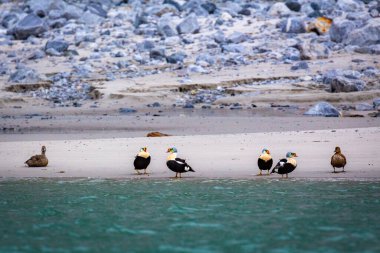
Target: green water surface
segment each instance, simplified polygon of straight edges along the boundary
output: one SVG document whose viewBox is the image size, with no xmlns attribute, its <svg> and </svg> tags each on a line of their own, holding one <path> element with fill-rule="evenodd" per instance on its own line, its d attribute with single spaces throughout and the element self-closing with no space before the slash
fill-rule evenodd
<svg viewBox="0 0 380 253">
<path fill-rule="evenodd" d="M 83 179 L 69 180 L 47 179 L 0 181 L 0 252 L 138 252 L 271 252 L 275 253 L 290 252 L 359 252 L 363 253 L 380 252 L 380 182 L 361 181 L 285 180 L 270 179 L 258 180 L 206 180 L 201 179 L 163 180 L 93 180 Z"/>
</svg>

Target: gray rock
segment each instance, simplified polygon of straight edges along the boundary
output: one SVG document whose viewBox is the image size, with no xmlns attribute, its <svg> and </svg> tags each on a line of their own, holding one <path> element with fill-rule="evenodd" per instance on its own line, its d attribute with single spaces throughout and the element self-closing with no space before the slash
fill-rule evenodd
<svg viewBox="0 0 380 253">
<path fill-rule="evenodd" d="M 354 48 L 354 51 L 358 53 L 364 54 L 379 55 L 380 55 L 380 44 L 376 44 L 378 45 L 373 45 L 361 47 L 358 47 Z"/>
<path fill-rule="evenodd" d="M 335 42 L 340 43 L 346 40 L 350 32 L 356 28 L 355 22 L 344 19 L 340 18 L 341 19 L 337 18 L 339 19 L 334 19 L 334 20 L 330 29 L 329 32 L 331 40 Z"/>
<path fill-rule="evenodd" d="M 41 79 L 38 73 L 33 69 L 26 67 L 21 67 L 11 74 L 8 80 L 8 82 L 17 83 L 36 83 L 40 81 Z"/>
<path fill-rule="evenodd" d="M 219 44 L 225 43 L 226 42 L 226 38 L 223 32 L 221 31 L 219 31 L 213 35 L 213 37 L 216 43 L 217 42 Z"/>
<path fill-rule="evenodd" d="M 11 34 L 16 38 L 14 39 L 24 40 L 28 38 L 30 36 L 39 36 L 47 30 L 47 27 L 43 20 L 39 17 L 34 14 L 29 14 L 20 21 L 17 24 L 14 28 L 8 31 Z"/>
<path fill-rule="evenodd" d="M 367 84 L 363 81 L 359 79 L 352 79 L 342 76 L 337 76 L 331 80 L 330 91 L 331 92 L 335 93 L 344 92 L 348 92 L 363 91 L 366 85 Z"/>
<path fill-rule="evenodd" d="M 380 105 L 380 98 L 377 98 L 373 100 L 373 106 L 375 109 L 379 107 Z"/>
<path fill-rule="evenodd" d="M 244 42 L 248 40 L 249 38 L 250 37 L 246 34 L 239 32 L 233 32 L 227 39 L 227 43 L 232 43 L 236 44 Z"/>
<path fill-rule="evenodd" d="M 364 9 L 364 4 L 361 2 L 353 0 L 338 0 L 336 6 L 337 4 L 337 7 L 346 12 L 352 12 L 359 11 L 363 9 Z"/>
<path fill-rule="evenodd" d="M 189 103 L 185 104 L 182 108 L 187 109 L 193 109 L 194 107 L 194 105 Z"/>
<path fill-rule="evenodd" d="M 362 103 L 355 105 L 355 110 L 358 111 L 369 111 L 373 110 L 373 106 L 367 103 Z"/>
<path fill-rule="evenodd" d="M 2 20 L 1 23 L 1 25 L 7 29 L 9 29 L 15 26 L 19 20 L 18 16 L 17 15 L 13 13 L 8 13 L 10 14 L 5 15 Z"/>
<path fill-rule="evenodd" d="M 88 10 L 84 12 L 83 12 L 78 20 L 82 23 L 88 25 L 94 25 L 98 24 L 105 19 L 102 17 L 93 13 Z"/>
<path fill-rule="evenodd" d="M 296 0 L 287 0 L 285 3 L 285 4 L 289 9 L 293 11 L 298 12 L 301 10 L 301 4 Z"/>
<path fill-rule="evenodd" d="M 184 52 L 178 52 L 176 53 L 169 55 L 171 56 L 166 57 L 167 62 L 170 63 L 174 64 L 178 63 L 182 63 L 187 56 Z"/>
<path fill-rule="evenodd" d="M 205 62 L 209 65 L 211 65 L 215 64 L 216 60 L 215 57 L 208 54 L 201 54 L 199 55 L 198 55 L 196 59 L 196 63 L 199 64 L 199 62 Z"/>
<path fill-rule="evenodd" d="M 273 17 L 284 17 L 288 16 L 292 14 L 292 11 L 287 7 L 285 3 L 281 2 L 277 2 L 273 4 L 268 11 L 268 15 L 272 16 Z"/>
<path fill-rule="evenodd" d="M 155 48 L 150 51 L 150 57 L 151 59 L 160 60 L 164 60 L 166 58 L 165 55 L 165 49 L 163 48 Z"/>
<path fill-rule="evenodd" d="M 301 56 L 300 51 L 293 47 L 289 47 L 285 49 L 283 53 L 283 58 L 281 58 L 285 61 L 297 61 L 301 60 Z"/>
<path fill-rule="evenodd" d="M 195 15 L 193 14 L 191 14 L 185 18 L 177 27 L 177 30 L 179 34 L 185 34 L 198 33 L 200 29 L 200 26 Z"/>
<path fill-rule="evenodd" d="M 157 24 L 157 30 L 159 34 L 165 37 L 169 37 L 178 35 L 178 33 L 171 19 L 165 16 L 160 19 Z"/>
<path fill-rule="evenodd" d="M 88 5 L 87 5 L 86 9 L 90 11 L 90 12 L 99 16 L 103 18 L 106 18 L 107 16 L 107 11 L 103 9 L 102 5 L 99 3 L 93 2 Z"/>
<path fill-rule="evenodd" d="M 371 19 L 366 26 L 363 27 L 355 30 L 350 33 L 345 41 L 345 44 L 350 45 L 364 46 L 368 46 L 376 44 L 380 44 L 380 22 L 376 19 Z"/>
<path fill-rule="evenodd" d="M 144 40 L 143 42 L 139 43 L 136 45 L 137 49 L 139 52 L 143 52 L 152 50 L 155 46 L 154 42 L 150 40 Z"/>
<path fill-rule="evenodd" d="M 296 70 L 304 70 L 309 68 L 308 64 L 306 62 L 300 61 L 302 62 L 298 62 L 294 64 L 291 68 L 291 70 L 295 71 Z"/>
<path fill-rule="evenodd" d="M 250 16 L 252 14 L 250 10 L 251 9 L 245 8 L 244 8 L 238 12 L 238 14 L 246 16 Z"/>
<path fill-rule="evenodd" d="M 173 0 L 164 0 L 163 4 L 168 4 L 172 5 L 177 8 L 177 10 L 181 11 L 182 10 L 181 6 L 183 5 L 177 1 Z"/>
<path fill-rule="evenodd" d="M 333 106 L 330 104 L 326 102 L 319 102 L 308 110 L 308 111 L 303 114 L 305 115 L 316 116 L 335 117 L 339 117 L 340 115 L 339 111 Z"/>
<path fill-rule="evenodd" d="M 214 3 L 210 2 L 205 2 L 207 3 L 201 4 L 201 7 L 205 9 L 209 14 L 213 14 L 216 11 L 217 7 Z"/>
<path fill-rule="evenodd" d="M 45 52 L 41 50 L 37 50 L 31 54 L 28 58 L 30 60 L 34 60 L 41 59 L 45 57 Z"/>
<path fill-rule="evenodd" d="M 62 17 L 66 18 L 67 20 L 74 19 L 79 19 L 81 16 L 83 12 L 83 10 L 74 5 L 68 5 L 62 12 Z"/>
<path fill-rule="evenodd" d="M 305 33 L 306 31 L 305 27 L 305 23 L 303 19 L 299 18 L 289 18 L 285 21 L 280 23 L 280 25 L 279 25 L 282 32 L 289 33 Z"/>
<path fill-rule="evenodd" d="M 62 55 L 64 53 L 68 50 L 69 45 L 66 41 L 62 40 L 50 40 L 49 42 L 48 40 L 45 46 L 45 52 L 48 54 L 57 56 L 57 52 L 59 56 L 60 55 Z"/>
<path fill-rule="evenodd" d="M 296 48 L 299 50 L 300 54 L 301 60 L 307 60 L 324 59 L 329 58 L 330 55 L 330 51 L 327 46 L 322 43 L 316 43 L 311 41 L 310 43 L 306 42 L 302 42 L 296 45 Z"/>
<path fill-rule="evenodd" d="M 135 113 L 138 111 L 132 108 L 119 108 L 119 113 L 122 114 L 130 114 Z"/>
<path fill-rule="evenodd" d="M 228 45 L 223 45 L 222 47 L 223 51 L 227 52 L 236 53 L 244 53 L 246 52 L 246 48 L 242 45 L 238 44 L 226 44 Z"/>
</svg>

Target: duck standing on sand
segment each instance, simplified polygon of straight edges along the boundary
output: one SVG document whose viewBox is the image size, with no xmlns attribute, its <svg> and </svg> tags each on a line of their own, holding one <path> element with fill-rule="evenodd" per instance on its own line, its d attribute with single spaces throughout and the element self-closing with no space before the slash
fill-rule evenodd
<svg viewBox="0 0 380 253">
<path fill-rule="evenodd" d="M 296 156 L 297 158 L 297 154 L 292 152 L 288 152 L 286 155 L 286 158 L 280 160 L 277 164 L 273 169 L 271 173 L 277 173 L 283 176 L 285 174 L 286 174 L 286 178 L 288 178 L 288 173 L 290 173 L 297 167 L 297 163 L 295 159 Z"/>
<path fill-rule="evenodd" d="M 334 169 L 334 173 L 336 173 L 335 168 L 343 168 L 342 172 L 344 172 L 344 168 L 346 164 L 346 158 L 341 152 L 341 151 L 340 147 L 336 147 L 334 152 L 336 153 L 331 157 L 331 165 L 332 165 Z"/>
<path fill-rule="evenodd" d="M 146 170 L 149 165 L 151 160 L 151 156 L 150 155 L 147 151 L 147 147 L 142 147 L 144 148 L 141 148 L 139 153 L 136 156 L 134 162 L 134 166 L 137 173 L 138 174 L 140 174 L 139 170 L 144 170 L 144 174 L 147 174 Z"/>
<path fill-rule="evenodd" d="M 46 152 L 46 147 L 44 146 L 42 146 L 41 151 L 41 155 L 35 155 L 33 156 L 24 163 L 31 167 L 46 167 L 48 164 L 48 160 L 45 154 Z"/>
<path fill-rule="evenodd" d="M 272 158 L 268 149 L 264 148 L 262 151 L 262 153 L 258 159 L 258 166 L 260 170 L 260 177 L 262 174 L 262 170 L 267 170 L 267 175 L 269 175 L 269 171 L 271 168 L 273 164 L 273 162 Z"/>
<path fill-rule="evenodd" d="M 177 158 L 177 150 L 174 146 L 173 148 L 169 148 L 166 153 L 170 153 L 168 157 L 167 158 L 167 167 L 171 170 L 176 173 L 176 179 L 178 176 L 178 172 L 179 174 L 179 178 L 181 178 L 181 173 L 190 172 L 188 171 L 195 172 L 186 162 L 184 159 Z"/>
</svg>

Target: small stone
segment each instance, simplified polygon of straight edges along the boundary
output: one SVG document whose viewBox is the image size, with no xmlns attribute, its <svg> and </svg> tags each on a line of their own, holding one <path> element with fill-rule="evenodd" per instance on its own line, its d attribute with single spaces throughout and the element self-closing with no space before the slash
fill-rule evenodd
<svg viewBox="0 0 380 253">
<path fill-rule="evenodd" d="M 12 33 L 16 39 L 24 40 L 33 35 L 34 36 L 39 36 L 47 30 L 47 27 L 43 20 L 39 17 L 34 14 L 29 14 L 20 21 L 17 24 L 14 28 L 8 31 L 11 35 Z"/>
<path fill-rule="evenodd" d="M 45 51 L 47 54 L 56 55 L 55 51 L 59 54 L 66 52 L 69 46 L 69 45 L 66 41 L 62 40 L 50 40 L 52 41 L 48 41 L 45 46 Z M 53 49 L 54 51 L 50 50 L 48 49 Z"/>
<path fill-rule="evenodd" d="M 181 108 L 188 109 L 193 109 L 194 107 L 194 105 L 192 104 L 186 104 Z"/>
<path fill-rule="evenodd" d="M 119 108 L 119 113 L 124 114 L 130 114 L 135 113 L 138 111 L 132 108 Z"/>
<path fill-rule="evenodd" d="M 150 52 L 150 58 L 153 59 L 157 60 L 161 60 L 165 59 L 165 49 L 161 48 L 156 48 L 158 49 L 152 49 Z"/>
<path fill-rule="evenodd" d="M 380 105 L 380 98 L 377 98 L 373 100 L 373 106 L 375 109 L 379 107 Z"/>
<path fill-rule="evenodd" d="M 308 62 L 305 62 L 301 61 L 303 62 L 298 62 L 291 67 L 291 70 L 295 71 L 296 70 L 302 70 L 309 69 L 309 67 L 307 63 Z"/>
</svg>

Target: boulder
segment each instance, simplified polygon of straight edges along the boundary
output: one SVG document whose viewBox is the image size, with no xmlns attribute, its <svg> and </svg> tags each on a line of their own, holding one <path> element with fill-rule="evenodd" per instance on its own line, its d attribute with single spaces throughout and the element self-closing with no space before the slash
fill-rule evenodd
<svg viewBox="0 0 380 253">
<path fill-rule="evenodd" d="M 19 18 L 16 14 L 12 13 L 10 13 L 6 15 L 2 18 L 1 25 L 7 29 L 10 29 L 16 25 L 19 20 Z"/>
<path fill-rule="evenodd" d="M 248 39 L 249 39 L 249 36 L 246 34 L 239 32 L 236 31 L 234 32 L 229 36 L 228 35 L 227 42 L 228 43 L 234 43 L 236 44 L 244 42 Z"/>
<path fill-rule="evenodd" d="M 362 103 L 355 105 L 355 110 L 358 111 L 369 111 L 373 110 L 373 106 L 368 103 Z"/>
<path fill-rule="evenodd" d="M 201 4 L 201 7 L 205 9 L 209 14 L 213 14 L 216 11 L 217 7 L 214 3 L 211 2 L 208 2 Z"/>
<path fill-rule="evenodd" d="M 335 93 L 344 92 L 348 92 L 363 91 L 366 85 L 367 84 L 363 81 L 359 79 L 353 79 L 342 76 L 337 76 L 331 80 L 330 91 L 331 92 Z"/>
<path fill-rule="evenodd" d="M 155 48 L 150 51 L 150 58 L 153 59 L 158 60 L 162 60 L 166 58 L 165 55 L 165 49 L 163 48 Z"/>
<path fill-rule="evenodd" d="M 178 53 L 171 54 L 170 56 L 166 57 L 167 62 L 170 63 L 174 64 L 178 63 L 182 63 L 187 56 L 185 53 L 181 52 L 176 52 Z"/>
<path fill-rule="evenodd" d="M 301 4 L 296 0 L 287 0 L 285 3 L 285 4 L 289 9 L 293 11 L 298 12 L 301 10 Z"/>
<path fill-rule="evenodd" d="M 282 32 L 289 33 L 305 33 L 306 31 L 305 27 L 305 23 L 303 19 L 299 18 L 288 18 L 287 20 L 280 23 L 279 26 Z"/>
<path fill-rule="evenodd" d="M 36 83 L 40 81 L 41 79 L 38 73 L 33 69 L 26 67 L 21 67 L 11 74 L 8 80 L 8 82 L 17 83 L 28 83 L 26 84 Z"/>
<path fill-rule="evenodd" d="M 69 46 L 69 45 L 66 41 L 62 40 L 50 40 L 49 42 L 48 40 L 45 46 L 45 52 L 48 54 L 58 56 L 56 55 L 61 55 L 67 51 Z"/>
<path fill-rule="evenodd" d="M 15 39 L 24 40 L 33 35 L 34 36 L 38 37 L 39 36 L 47 30 L 47 27 L 45 23 L 41 18 L 34 14 L 29 14 L 20 21 L 17 24 L 14 28 L 9 31 L 8 32 L 13 35 Z"/>
<path fill-rule="evenodd" d="M 304 115 L 317 116 L 334 117 L 338 117 L 340 116 L 340 112 L 333 106 L 329 103 L 325 102 L 319 102 L 308 110 L 308 111 L 304 113 Z"/>
<path fill-rule="evenodd" d="M 304 70 L 309 69 L 309 67 L 307 63 L 303 61 L 299 62 L 298 62 L 291 67 L 291 70 L 295 71 L 296 70 Z"/>
<path fill-rule="evenodd" d="M 345 19 L 339 18 L 338 19 L 334 19 L 334 20 L 329 31 L 330 36 L 331 40 L 335 42 L 340 43 L 346 40 L 350 32 L 356 28 L 355 22 L 351 21 Z"/>
<path fill-rule="evenodd" d="M 157 24 L 157 30 L 160 35 L 166 37 L 170 37 L 178 35 L 178 33 L 170 17 L 165 16 L 160 18 Z"/>
<path fill-rule="evenodd" d="M 185 34 L 198 33 L 200 29 L 200 26 L 195 15 L 196 14 L 191 14 L 185 18 L 177 27 L 177 30 L 179 34 Z"/>
<path fill-rule="evenodd" d="M 301 60 L 310 60 L 321 59 L 325 59 L 329 58 L 330 54 L 330 51 L 327 46 L 321 43 L 309 42 L 302 42 L 294 46 L 299 50 L 300 54 Z"/>
<path fill-rule="evenodd" d="M 354 12 L 359 11 L 363 9 L 364 9 L 364 5 L 362 2 L 353 0 L 338 0 L 336 6 L 337 4 L 337 7 L 346 12 Z"/>
<path fill-rule="evenodd" d="M 286 4 L 282 2 L 278 2 L 274 4 L 273 4 L 268 11 L 268 15 L 272 16 L 273 17 L 283 17 L 291 15 L 292 11 L 288 8 Z"/>
<path fill-rule="evenodd" d="M 380 23 L 378 19 L 371 19 L 366 26 L 363 27 L 359 29 L 354 30 L 350 33 L 345 41 L 345 44 L 348 45 L 367 46 L 371 45 L 380 44 Z"/>
<path fill-rule="evenodd" d="M 105 11 L 100 3 L 92 2 L 88 5 L 87 4 L 86 10 L 88 10 L 92 13 L 97 15 L 103 18 L 106 18 L 107 16 L 107 11 Z"/>
</svg>

